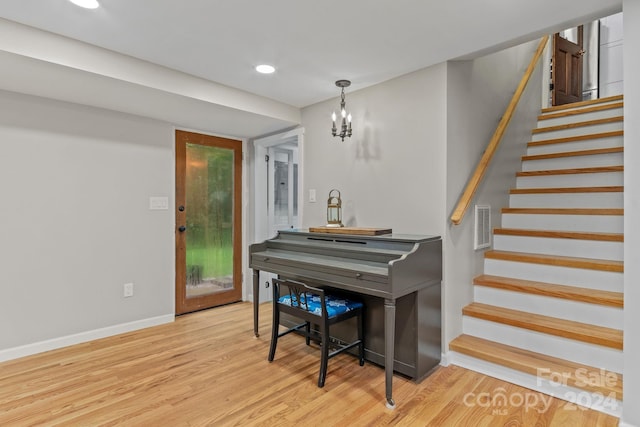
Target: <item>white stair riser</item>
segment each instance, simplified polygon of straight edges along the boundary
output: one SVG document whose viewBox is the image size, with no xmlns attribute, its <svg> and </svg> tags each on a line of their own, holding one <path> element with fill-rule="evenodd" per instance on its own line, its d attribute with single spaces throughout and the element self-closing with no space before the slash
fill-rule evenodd
<svg viewBox="0 0 640 427">
<path fill-rule="evenodd" d="M 623 147 L 623 136 L 615 136 L 617 137 L 598 138 L 580 141 L 576 141 L 559 143 L 527 147 L 527 155 L 548 154 L 548 153 L 565 152 L 584 150 L 604 148 Z"/>
<path fill-rule="evenodd" d="M 517 178 L 516 185 L 517 188 L 551 188 L 574 187 L 611 186 L 622 186 L 624 183 L 623 172 L 601 172 L 597 173 L 583 173 L 575 174 L 553 175 L 527 176 Z"/>
<path fill-rule="evenodd" d="M 553 238 L 522 236 L 494 235 L 494 249 L 504 251 L 521 252 L 550 255 L 566 256 L 621 261 L 624 259 L 623 247 L 623 242 L 598 241 L 594 240 L 583 240 L 563 238 Z"/>
<path fill-rule="evenodd" d="M 623 130 L 623 122 L 615 122 L 600 124 L 585 126 L 580 126 L 573 128 L 563 129 L 551 131 L 545 131 L 533 134 L 532 133 L 531 141 L 536 141 L 582 135 L 586 135 L 596 133 L 608 132 L 612 131 Z"/>
<path fill-rule="evenodd" d="M 502 214 L 502 227 L 507 228 L 542 230 L 587 231 L 595 232 L 624 233 L 624 220 L 622 215 L 566 215 L 544 214 Z"/>
<path fill-rule="evenodd" d="M 509 206 L 513 208 L 623 208 L 623 192 L 604 192 L 602 193 L 555 193 L 549 194 L 545 193 L 539 194 L 511 194 L 510 199 Z"/>
<path fill-rule="evenodd" d="M 623 352 L 619 350 L 584 342 L 560 337 L 488 321 L 467 316 L 463 316 L 463 333 L 485 339 L 567 360 L 616 372 L 623 372 Z"/>
<path fill-rule="evenodd" d="M 623 329 L 623 310 L 619 308 L 581 302 L 558 298 L 530 294 L 474 285 L 474 301 L 491 305 L 573 321 L 617 329 Z"/>
<path fill-rule="evenodd" d="M 623 292 L 623 273 L 567 267 L 555 266 L 539 264 L 509 261 L 494 259 L 485 259 L 484 268 L 484 274 L 551 283 L 617 292 Z"/>
<path fill-rule="evenodd" d="M 536 171 L 545 170 L 568 169 L 620 165 L 624 165 L 624 152 L 614 153 L 562 157 L 534 160 L 524 160 L 522 163 L 522 171 Z"/>
<path fill-rule="evenodd" d="M 538 120 L 537 127 L 546 127 L 567 124 L 577 122 L 581 122 L 613 117 L 623 116 L 623 108 L 609 108 L 605 110 L 588 112 L 574 115 L 551 118 L 543 120 Z"/>
<path fill-rule="evenodd" d="M 581 110 L 585 108 L 589 108 L 593 106 L 594 105 L 581 106 L 577 106 L 574 104 L 567 104 L 563 106 L 564 108 L 560 111 L 568 111 Z M 621 102 L 623 102 L 623 99 L 612 99 L 614 100 L 609 100 L 605 102 L 599 101 L 596 105 L 600 106 L 609 105 Z M 552 111 L 554 112 L 542 113 L 545 114 L 552 114 L 557 112 L 559 111 Z"/>
<path fill-rule="evenodd" d="M 591 120 L 605 119 L 611 117 L 618 117 L 624 115 L 624 112 L 622 108 L 607 108 L 606 110 L 592 111 L 587 113 L 575 114 L 568 116 L 555 117 L 550 119 L 538 120 L 538 127 L 541 128 L 551 126 L 564 125 L 577 122 L 585 122 Z"/>
</svg>

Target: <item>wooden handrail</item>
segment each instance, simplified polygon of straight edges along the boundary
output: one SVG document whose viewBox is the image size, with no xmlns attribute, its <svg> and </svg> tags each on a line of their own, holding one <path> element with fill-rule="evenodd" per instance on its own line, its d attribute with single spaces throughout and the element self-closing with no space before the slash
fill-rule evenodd
<svg viewBox="0 0 640 427">
<path fill-rule="evenodd" d="M 456 207 L 451 216 L 451 221 L 455 226 L 460 224 L 474 196 L 481 181 L 485 174 L 500 143 L 519 101 L 548 41 L 549 36 L 544 36 L 540 41 L 537 49 L 515 92 L 486 149 L 466 187 L 460 198 Z"/>
</svg>

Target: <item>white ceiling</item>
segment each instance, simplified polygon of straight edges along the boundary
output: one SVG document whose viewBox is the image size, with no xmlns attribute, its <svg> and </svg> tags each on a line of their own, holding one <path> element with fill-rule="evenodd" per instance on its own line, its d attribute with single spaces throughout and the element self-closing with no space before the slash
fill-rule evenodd
<svg viewBox="0 0 640 427">
<path fill-rule="evenodd" d="M 100 0 L 101 7 L 94 10 L 82 9 L 65 0 L 1 0 L 0 17 L 79 40 L 298 107 L 302 107 L 336 96 L 340 91 L 333 85 L 336 79 L 349 79 L 354 83 L 349 90 L 356 90 L 443 61 L 528 41 L 545 33 L 620 11 L 622 0 L 336 0 Z M 259 63 L 270 63 L 278 67 L 274 75 L 258 75 L 253 68 Z"/>
</svg>

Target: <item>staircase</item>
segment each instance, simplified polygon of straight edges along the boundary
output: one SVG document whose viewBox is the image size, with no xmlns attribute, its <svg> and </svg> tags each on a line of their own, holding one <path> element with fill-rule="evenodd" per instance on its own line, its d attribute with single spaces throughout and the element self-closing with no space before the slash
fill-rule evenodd
<svg viewBox="0 0 640 427">
<path fill-rule="evenodd" d="M 509 207 L 502 210 L 501 228 L 494 229 L 494 248 L 485 252 L 484 274 L 474 278 L 474 302 L 463 308 L 463 333 L 448 344 L 453 363 L 579 404 L 619 416 L 622 400 L 623 334 L 623 97 L 618 96 L 546 109 L 542 111 L 518 173 L 516 188 L 511 190 Z"/>
</svg>

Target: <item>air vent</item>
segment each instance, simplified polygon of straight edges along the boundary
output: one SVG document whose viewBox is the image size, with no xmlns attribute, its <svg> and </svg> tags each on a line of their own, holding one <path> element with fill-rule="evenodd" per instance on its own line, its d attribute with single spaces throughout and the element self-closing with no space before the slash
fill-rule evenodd
<svg viewBox="0 0 640 427">
<path fill-rule="evenodd" d="M 476 250 L 491 247 L 491 207 L 487 205 L 475 205 L 474 249 Z"/>
</svg>

